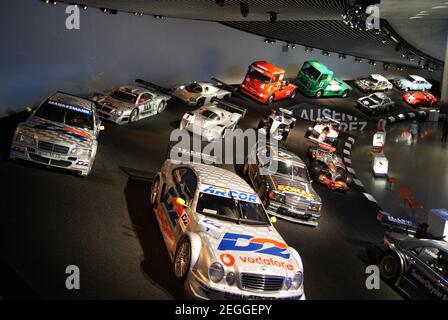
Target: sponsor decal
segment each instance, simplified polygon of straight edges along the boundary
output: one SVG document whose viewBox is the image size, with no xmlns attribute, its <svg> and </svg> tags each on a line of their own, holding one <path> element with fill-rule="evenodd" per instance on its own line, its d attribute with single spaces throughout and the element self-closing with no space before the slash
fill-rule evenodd
<svg viewBox="0 0 448 320">
<path fill-rule="evenodd" d="M 171 240 L 175 239 L 174 238 L 173 233 L 172 235 L 171 229 L 166 218 L 162 212 L 161 209 L 160 202 L 155 208 L 156 215 L 160 225 L 162 232 Z"/>
<path fill-rule="evenodd" d="M 295 193 L 306 198 L 311 200 L 315 200 L 314 196 L 311 194 L 307 192 L 296 187 L 291 186 L 279 185 L 278 184 L 277 188 L 279 191 Z"/>
<path fill-rule="evenodd" d="M 200 192 L 208 194 L 212 194 L 217 196 L 229 198 L 233 198 L 236 200 L 248 202 L 253 203 L 258 203 L 260 202 L 258 198 L 255 194 L 243 192 L 241 191 L 232 190 L 225 188 L 208 185 L 202 185 L 201 188 Z"/>
<path fill-rule="evenodd" d="M 238 259 L 240 263 L 249 264 L 257 264 L 261 266 L 270 266 L 275 267 L 282 268 L 289 271 L 293 271 L 295 267 L 291 264 L 283 261 L 279 261 L 275 259 L 271 258 L 264 258 L 260 256 L 239 256 Z M 231 254 L 221 254 L 220 257 L 221 261 L 224 265 L 228 267 L 232 267 L 235 263 L 235 257 Z"/>
<path fill-rule="evenodd" d="M 259 238 L 249 235 L 233 233 L 227 232 L 223 237 L 217 249 L 223 251 L 246 251 L 253 252 L 261 254 L 270 255 L 276 256 L 285 259 L 289 259 L 290 255 L 287 244 L 272 239 L 266 238 Z"/>
<path fill-rule="evenodd" d="M 82 131 L 70 128 L 52 125 L 44 124 L 38 124 L 40 125 L 35 125 L 33 128 L 41 130 L 53 131 L 54 132 L 66 135 L 73 137 L 82 141 L 87 141 L 93 138 L 92 137 L 86 133 Z"/>
<path fill-rule="evenodd" d="M 92 115 L 92 111 L 88 110 L 78 106 L 66 104 L 64 103 L 51 100 L 49 100 L 48 103 L 49 104 L 67 109 L 78 112 L 83 113 L 88 115 Z"/>
<path fill-rule="evenodd" d="M 199 221 L 199 225 L 200 224 L 207 228 L 207 229 L 211 229 L 215 231 L 221 232 L 223 229 L 223 227 L 214 221 L 208 218 L 203 218 Z"/>
<path fill-rule="evenodd" d="M 411 269 L 411 275 L 422 285 L 426 288 L 431 296 L 435 296 L 436 298 L 444 300 L 448 300 L 448 295 L 435 286 L 419 272 L 415 269 Z"/>
</svg>

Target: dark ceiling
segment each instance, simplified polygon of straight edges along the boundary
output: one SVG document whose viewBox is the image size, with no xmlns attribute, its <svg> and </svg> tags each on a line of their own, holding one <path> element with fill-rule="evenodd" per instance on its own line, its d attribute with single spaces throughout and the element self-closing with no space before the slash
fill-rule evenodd
<svg viewBox="0 0 448 320">
<path fill-rule="evenodd" d="M 342 21 L 341 15 L 345 9 L 353 5 L 356 0 L 226 0 L 222 7 L 212 0 L 101 0 L 77 0 L 63 2 L 85 4 L 90 7 L 114 9 L 131 13 L 138 12 L 149 15 L 159 15 L 169 17 L 217 21 L 231 27 L 266 37 L 335 52 L 403 65 L 417 65 L 418 58 L 411 62 L 401 56 L 402 51 L 396 51 L 396 42 L 389 37 L 387 43 L 382 43 L 383 36 L 372 31 L 364 31 L 354 30 L 346 26 Z M 408 49 L 427 58 L 433 58 L 439 65 L 444 56 L 446 37 L 448 26 L 448 2 L 444 0 L 380 0 L 380 16 L 390 33 L 403 44 L 403 48 Z M 240 14 L 240 1 L 249 5 L 249 12 L 246 18 Z M 277 12 L 277 22 L 273 23 L 269 21 L 269 12 Z"/>
</svg>

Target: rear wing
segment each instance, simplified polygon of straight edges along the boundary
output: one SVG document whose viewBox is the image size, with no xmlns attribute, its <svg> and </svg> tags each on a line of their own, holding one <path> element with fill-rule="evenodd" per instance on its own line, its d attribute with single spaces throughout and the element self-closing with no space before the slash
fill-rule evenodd
<svg viewBox="0 0 448 320">
<path fill-rule="evenodd" d="M 145 80 L 140 79 L 136 79 L 135 82 L 149 89 L 154 89 L 159 91 L 165 94 L 171 95 L 171 90 L 169 89 L 158 85 Z"/>
<path fill-rule="evenodd" d="M 220 106 L 219 107 L 227 111 L 231 112 L 240 113 L 242 116 L 243 119 L 245 115 L 247 110 L 246 109 L 236 105 L 224 100 L 220 99 L 216 97 L 214 97 L 210 100 L 213 104 L 214 102 L 216 103 Z"/>
<path fill-rule="evenodd" d="M 227 83 L 214 77 L 212 77 L 211 80 L 216 82 L 220 84 L 223 88 L 232 92 L 235 92 L 239 89 L 235 87 L 233 87 Z"/>
</svg>

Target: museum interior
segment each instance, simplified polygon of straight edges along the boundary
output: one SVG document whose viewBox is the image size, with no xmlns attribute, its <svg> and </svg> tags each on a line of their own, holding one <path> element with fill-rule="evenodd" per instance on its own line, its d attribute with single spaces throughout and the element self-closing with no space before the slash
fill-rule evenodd
<svg viewBox="0 0 448 320">
<path fill-rule="evenodd" d="M 0 214 L 0 300 L 16 299 L 113 300 L 258 299 L 317 300 L 393 300 L 448 299 L 448 67 L 448 2 L 444 0 L 132 0 L 20 0 L 3 2 L 0 11 L 1 48 L 0 53 L 0 169 L 3 198 Z"/>
</svg>

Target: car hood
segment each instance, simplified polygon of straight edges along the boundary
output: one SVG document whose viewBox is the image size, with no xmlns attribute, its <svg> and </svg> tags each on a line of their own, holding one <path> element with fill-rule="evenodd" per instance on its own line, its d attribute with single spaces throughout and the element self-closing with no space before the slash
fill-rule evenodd
<svg viewBox="0 0 448 320">
<path fill-rule="evenodd" d="M 364 105 L 371 106 L 375 106 L 379 104 L 379 102 L 378 102 L 373 99 L 369 97 L 362 97 L 364 98 L 360 98 L 359 101 Z"/>
<path fill-rule="evenodd" d="M 58 143 L 58 142 L 69 145 L 75 145 L 78 147 L 90 148 L 92 144 L 96 139 L 96 137 L 93 130 L 83 129 L 51 121 L 35 116 L 31 116 L 27 121 L 19 125 L 20 130 L 25 134 L 33 137 L 37 140 L 44 140 L 53 143 Z"/>
<path fill-rule="evenodd" d="M 297 253 L 291 250 L 273 226 L 257 226 L 234 223 L 203 216 L 198 223 L 198 230 L 208 244 L 208 247 L 214 256 L 215 260 L 221 262 L 225 268 L 232 268 L 239 273 L 257 273 L 282 276 L 291 275 L 298 271 L 302 271 L 303 268 L 301 260 Z"/>
<path fill-rule="evenodd" d="M 133 103 L 124 102 L 124 101 L 116 99 L 110 96 L 104 96 L 97 100 L 103 106 L 104 106 L 122 111 L 133 109 L 136 105 Z"/>
<path fill-rule="evenodd" d="M 320 203 L 321 200 L 317 193 L 315 192 L 310 183 L 302 180 L 295 180 L 285 176 L 276 174 L 278 175 L 268 175 L 266 180 L 272 190 L 280 192 L 286 196 L 299 200 L 306 203 Z"/>
</svg>

